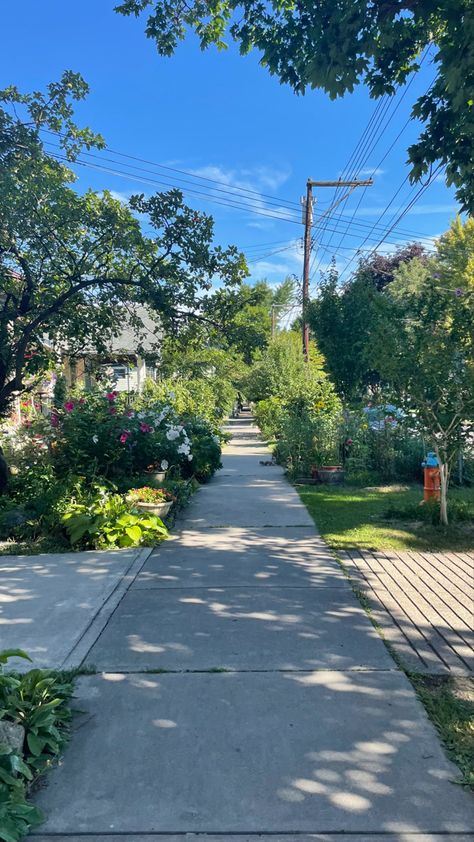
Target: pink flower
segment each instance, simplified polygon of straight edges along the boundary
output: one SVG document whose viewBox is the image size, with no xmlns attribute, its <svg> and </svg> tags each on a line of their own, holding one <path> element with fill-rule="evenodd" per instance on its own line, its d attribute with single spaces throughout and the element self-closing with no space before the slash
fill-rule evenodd
<svg viewBox="0 0 474 842">
<path fill-rule="evenodd" d="M 79 403 L 80 405 L 84 405 L 86 402 L 84 398 L 81 398 L 79 401 Z"/>
<path fill-rule="evenodd" d="M 52 427 L 58 427 L 59 425 L 59 416 L 56 414 L 51 414 L 50 418 L 50 422 Z"/>
<path fill-rule="evenodd" d="M 116 415 L 117 413 L 117 409 L 115 407 L 111 407 L 110 410 L 110 414 L 112 415 Z"/>
<path fill-rule="evenodd" d="M 121 435 L 119 441 L 123 444 L 125 444 L 130 436 L 131 435 L 130 431 L 126 430 L 124 430 Z"/>
<path fill-rule="evenodd" d="M 68 412 L 70 412 L 74 410 L 74 407 L 75 405 L 73 401 L 69 401 L 64 404 L 64 409 Z"/>
<path fill-rule="evenodd" d="M 106 394 L 107 401 L 108 400 L 112 402 L 115 401 L 115 400 L 117 393 L 114 391 Z"/>
<path fill-rule="evenodd" d="M 140 431 L 143 433 L 149 433 L 151 432 L 153 428 L 151 426 L 147 424 L 142 422 L 140 425 Z"/>
</svg>

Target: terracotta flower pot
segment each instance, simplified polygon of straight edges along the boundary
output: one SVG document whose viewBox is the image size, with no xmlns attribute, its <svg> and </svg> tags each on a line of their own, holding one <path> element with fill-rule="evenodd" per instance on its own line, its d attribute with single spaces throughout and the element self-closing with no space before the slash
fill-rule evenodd
<svg viewBox="0 0 474 842">
<path fill-rule="evenodd" d="M 331 484 L 338 484 L 343 482 L 345 473 L 343 468 L 339 465 L 340 466 L 323 466 L 319 468 L 317 472 L 318 478 L 322 483 Z"/>
</svg>

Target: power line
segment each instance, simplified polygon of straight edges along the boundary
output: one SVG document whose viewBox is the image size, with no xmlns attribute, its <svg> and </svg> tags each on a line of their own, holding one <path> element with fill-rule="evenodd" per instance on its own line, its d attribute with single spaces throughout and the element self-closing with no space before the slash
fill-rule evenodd
<svg viewBox="0 0 474 842">
<path fill-rule="evenodd" d="M 247 188 L 231 184 L 224 181 L 200 175 L 188 170 L 184 170 L 176 168 L 136 156 L 114 150 L 107 145 L 104 149 L 112 154 L 121 157 L 150 165 L 160 169 L 188 176 L 201 181 L 207 182 L 225 187 L 227 191 L 232 190 L 273 200 L 281 203 L 282 201 L 293 209 L 299 210 L 299 204 L 291 200 L 282 200 L 278 197 Z M 65 136 L 60 133 L 45 129 L 40 130 L 62 138 Z M 102 158 L 98 154 L 82 152 L 81 154 L 86 154 L 91 157 Z M 135 169 L 143 169 L 143 168 L 120 163 L 121 166 L 128 166 Z M 185 179 L 174 179 L 183 181 Z"/>
<path fill-rule="evenodd" d="M 191 188 L 187 188 L 182 192 L 203 197 L 209 202 L 224 206 L 240 210 L 244 210 L 249 213 L 284 222 L 301 225 L 301 220 L 283 215 L 277 215 L 271 212 L 267 212 L 263 209 L 258 209 L 253 205 L 224 200 Z M 153 186 L 164 184 L 160 180 L 137 176 L 105 166 L 101 166 L 78 158 L 74 163 L 85 168 L 108 173 L 140 183 L 148 184 Z M 55 153 L 50 153 L 56 160 L 70 164 L 66 157 Z M 348 233 L 347 236 L 359 238 L 360 234 L 356 234 Z M 336 233 L 340 233 L 340 229 L 331 229 L 327 229 Z"/>
<path fill-rule="evenodd" d="M 223 193 L 227 198 L 227 202 L 233 201 L 235 207 L 250 208 L 256 207 L 252 203 L 257 201 L 247 196 L 229 192 L 231 190 L 245 190 L 245 192 L 251 192 L 258 198 L 261 205 L 258 209 L 262 211 L 268 210 L 275 218 L 287 221 L 287 215 L 277 213 L 272 207 L 275 203 L 271 202 L 262 202 L 262 198 L 267 194 L 262 194 L 256 191 L 251 191 L 231 185 L 225 185 L 225 189 L 214 188 L 210 188 L 205 185 L 196 184 L 192 181 L 181 179 L 176 179 L 192 186 L 187 191 L 200 196 L 213 197 L 216 204 L 220 196 L 214 198 L 212 191 Z M 166 181 L 159 179 L 140 179 L 132 173 L 121 170 L 114 171 L 110 168 L 102 166 L 100 170 L 112 172 L 118 176 L 122 176 L 132 180 L 155 183 L 167 187 L 176 187 L 175 183 L 170 181 L 168 176 L 162 176 Z M 298 222 L 297 218 L 290 217 L 295 211 L 290 206 L 292 200 L 278 199 L 276 203 L 277 209 L 284 208 L 287 212 L 292 221 Z M 57 153 L 51 153 L 59 160 L 63 160 L 67 163 L 70 163 L 65 156 L 61 156 L 60 147 L 52 143 L 46 142 L 47 145 L 59 150 Z M 160 174 L 148 169 L 137 167 L 132 168 L 155 176 Z M 102 157 L 88 152 L 81 152 L 81 156 L 91 157 L 102 161 Z M 367 228 L 371 226 L 369 224 L 358 221 L 354 224 Z M 113 159 L 105 158 L 106 161 L 123 166 L 120 161 L 118 162 Z M 76 163 L 80 163 L 84 166 L 88 163 L 81 158 L 77 158 Z M 318 219 L 318 224 L 327 215 L 328 210 Z M 125 153 L 116 153 L 128 157 L 135 158 L 135 156 L 126 156 Z M 403 232 L 409 236 L 413 235 L 409 232 Z M 90 168 L 94 168 L 94 164 L 89 164 Z M 241 199 L 243 203 L 235 201 Z M 52 132 L 47 132 L 51 134 L 59 134 Z M 99 164 L 95 167 L 99 170 Z M 163 166 L 157 164 L 154 166 Z M 126 164 L 124 166 L 131 166 Z"/>
<path fill-rule="evenodd" d="M 413 72 L 410 79 L 405 87 L 394 108 L 383 127 L 382 122 L 389 107 L 387 107 L 375 131 L 375 137 L 373 142 L 365 156 L 365 160 L 362 161 L 360 155 L 358 167 L 354 172 L 354 176 L 360 173 L 360 168 L 364 166 L 367 161 L 372 154 L 390 124 L 411 87 L 415 78 L 415 72 Z M 372 178 L 385 160 L 403 133 L 411 118 L 409 117 L 387 150 L 374 168 L 370 176 Z M 338 248 L 354 222 L 355 216 L 363 200 L 367 190 L 365 188 L 360 195 L 358 202 L 350 220 L 347 224 L 344 232 L 339 240 Z M 323 250 L 318 264 L 314 270 L 312 277 L 316 274 L 328 250 L 333 238 L 333 234 L 327 245 Z M 423 55 L 420 64 L 420 68 L 428 56 L 429 48 L 428 46 Z M 338 220 L 341 221 L 342 213 L 338 214 Z M 390 98 L 390 102 L 394 102 L 393 98 Z"/>
</svg>

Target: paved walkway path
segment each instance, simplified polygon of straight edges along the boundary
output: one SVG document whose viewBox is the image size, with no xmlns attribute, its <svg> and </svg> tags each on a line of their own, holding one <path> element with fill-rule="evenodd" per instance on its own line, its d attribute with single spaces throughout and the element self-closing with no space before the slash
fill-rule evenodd
<svg viewBox="0 0 474 842">
<path fill-rule="evenodd" d="M 39 835 L 46 839 L 124 839 L 137 842 L 156 836 L 157 842 L 223 842 L 307 842 L 311 839 L 335 842 L 348 832 L 352 842 L 392 840 L 431 842 L 441 837 L 457 842 L 473 838 L 474 812 L 469 794 L 451 782 L 457 772 L 444 756 L 435 733 L 404 675 L 396 668 L 294 490 L 285 481 L 280 468 L 260 465 L 268 457 L 248 419 L 233 421 L 234 437 L 218 476 L 198 493 L 177 534 L 148 559 L 85 659 L 104 672 L 79 679 L 77 707 L 84 711 L 60 769 L 54 770 L 37 800 L 49 816 Z"/>
<path fill-rule="evenodd" d="M 351 550 L 340 554 L 350 575 L 367 594 L 375 608 L 375 615 L 389 641 L 400 655 L 406 667 L 419 672 L 461 675 L 471 675 L 474 671 L 474 553 L 445 553 Z"/>
<path fill-rule="evenodd" d="M 35 668 L 67 668 L 79 665 L 150 554 L 150 548 L 124 550 L 53 553 L 27 556 L 0 556 L 0 649 L 23 649 L 31 656 Z M 9 668 L 27 672 L 31 667 L 30 663 L 18 658 L 9 660 Z"/>
</svg>

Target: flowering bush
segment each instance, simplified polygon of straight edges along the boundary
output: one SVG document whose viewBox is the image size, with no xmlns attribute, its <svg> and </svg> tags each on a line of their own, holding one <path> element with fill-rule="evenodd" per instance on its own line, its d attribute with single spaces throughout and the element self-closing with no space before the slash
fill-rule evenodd
<svg viewBox="0 0 474 842">
<path fill-rule="evenodd" d="M 126 405 L 123 397 L 112 391 L 105 394 L 92 394 L 75 401 L 67 401 L 62 410 L 51 415 L 51 424 L 56 437 L 54 459 L 59 468 L 83 474 L 89 478 L 99 476 L 118 479 L 158 466 L 163 470 L 173 464 L 179 471 L 186 465 L 186 475 L 191 474 L 186 464 L 193 461 L 192 444 L 188 432 L 171 405 L 167 403 L 155 404 L 138 409 Z"/>
<path fill-rule="evenodd" d="M 203 419 L 197 418 L 187 418 L 185 422 L 192 446 L 193 462 L 184 461 L 182 467 L 182 476 L 187 477 L 195 476 L 199 482 L 207 482 L 221 466 L 221 437 L 213 431 L 211 424 Z"/>
<path fill-rule="evenodd" d="M 207 480 L 220 465 L 221 439 L 209 422 L 191 415 L 179 414 L 175 405 L 175 396 L 169 393 L 163 401 L 139 397 L 130 406 L 125 396 L 112 391 L 97 392 L 71 395 L 46 418 L 38 412 L 32 414 L 19 426 L 6 426 L 2 431 L 2 442 L 11 471 L 7 496 L 2 497 L 1 504 L 3 512 L 20 509 L 15 515 L 3 517 L 2 537 L 33 539 L 45 534 L 64 543 L 66 531 L 73 546 L 131 546 L 131 540 L 142 543 L 160 534 L 155 523 L 130 521 L 130 505 L 113 491 L 124 491 L 145 482 L 144 472 L 151 469 L 168 472 L 169 482 L 180 488 L 178 500 L 185 502 L 195 486 L 184 481 L 194 477 L 201 481 Z M 173 499 L 173 491 L 148 489 L 151 501 Z M 97 492 L 97 484 L 107 491 Z"/>
</svg>

